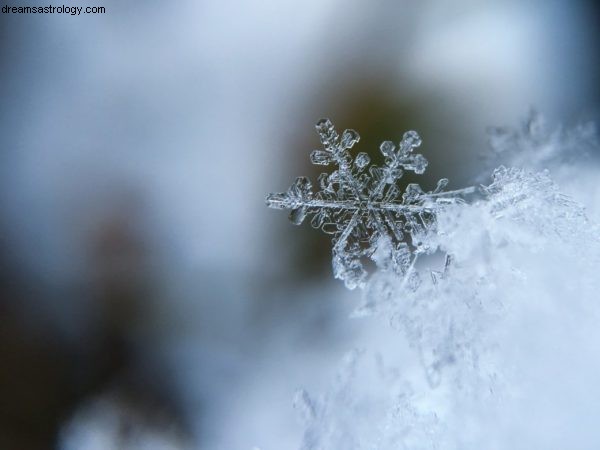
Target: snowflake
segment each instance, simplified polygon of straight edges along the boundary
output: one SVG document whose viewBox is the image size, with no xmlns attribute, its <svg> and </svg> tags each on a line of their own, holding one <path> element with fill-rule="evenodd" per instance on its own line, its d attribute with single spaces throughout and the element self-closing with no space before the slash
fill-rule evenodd
<svg viewBox="0 0 600 450">
<path fill-rule="evenodd" d="M 363 261 L 370 257 L 382 270 L 391 270 L 405 276 L 411 269 L 419 254 L 428 253 L 427 235 L 434 229 L 436 213 L 442 205 L 461 201 L 459 195 L 472 192 L 473 187 L 456 191 L 442 191 L 449 181 L 445 178 L 438 181 L 436 189 L 427 193 L 417 184 L 409 183 L 403 191 L 398 182 L 406 171 L 423 174 L 428 164 L 426 159 L 420 154 L 415 154 L 413 150 L 421 145 L 421 139 L 415 131 L 407 131 L 397 147 L 392 141 L 384 141 L 379 147 L 386 164 L 382 167 L 371 165 L 368 153 L 360 152 L 353 158 L 349 151 L 360 139 L 358 132 L 348 129 L 339 136 L 330 120 L 322 119 L 317 123 L 316 128 L 324 149 L 311 152 L 311 163 L 318 165 L 336 165 L 337 169 L 330 173 L 322 173 L 318 178 L 319 191 L 313 192 L 311 182 L 305 177 L 298 177 L 287 192 L 269 194 L 266 199 L 267 205 L 272 208 L 291 210 L 290 220 L 298 226 L 308 217 L 312 217 L 311 225 L 333 236 L 333 269 L 335 277 L 344 281 L 347 287 L 351 289 L 364 286 L 367 276 Z"/>
</svg>

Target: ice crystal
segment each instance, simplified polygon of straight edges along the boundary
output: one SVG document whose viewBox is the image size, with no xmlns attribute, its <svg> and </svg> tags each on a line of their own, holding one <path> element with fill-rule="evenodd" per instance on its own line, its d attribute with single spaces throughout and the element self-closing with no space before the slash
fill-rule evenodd
<svg viewBox="0 0 600 450">
<path fill-rule="evenodd" d="M 406 170 L 423 175 L 428 163 L 424 156 L 413 151 L 421 145 L 421 137 L 414 131 L 407 131 L 397 147 L 392 141 L 385 141 L 379 146 L 384 159 L 384 166 L 371 165 L 369 156 L 362 152 L 353 157 L 349 150 L 361 139 L 356 131 L 348 129 L 339 135 L 329 119 L 322 119 L 315 125 L 324 149 L 312 151 L 310 158 L 313 164 L 338 166 L 332 173 L 321 173 L 318 179 L 318 190 L 314 193 L 308 177 L 298 177 L 287 192 L 269 194 L 265 201 L 270 208 L 289 209 L 291 222 L 299 226 L 307 217 L 311 217 L 311 225 L 333 236 L 333 269 L 335 277 L 344 281 L 349 289 L 364 285 L 368 275 L 364 265 L 365 258 L 371 258 L 379 265 L 401 275 L 406 275 L 419 254 L 428 252 L 428 245 L 425 236 L 434 229 L 436 214 L 443 205 L 459 202 L 461 194 L 472 192 L 470 188 L 457 191 L 443 191 L 448 182 L 445 178 L 438 181 L 436 190 L 426 192 L 418 184 L 410 183 L 403 190 L 400 181 Z"/>
</svg>

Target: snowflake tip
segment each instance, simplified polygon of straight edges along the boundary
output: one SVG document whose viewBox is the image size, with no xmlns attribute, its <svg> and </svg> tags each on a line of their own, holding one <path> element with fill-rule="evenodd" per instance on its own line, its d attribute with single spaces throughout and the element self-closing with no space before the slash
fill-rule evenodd
<svg viewBox="0 0 600 450">
<path fill-rule="evenodd" d="M 365 168 L 370 162 L 370 158 L 367 153 L 363 152 L 360 152 L 356 157 L 354 162 L 357 168 L 361 170 Z"/>
<path fill-rule="evenodd" d="M 328 118 L 322 118 L 316 123 L 315 127 L 319 133 L 326 133 L 334 129 L 334 125 L 333 124 Z"/>
<path fill-rule="evenodd" d="M 360 138 L 359 134 L 354 130 L 350 129 L 348 129 L 343 132 L 342 136 L 341 143 L 342 148 L 346 149 L 350 149 L 351 148 L 358 142 L 359 142 Z"/>
<path fill-rule="evenodd" d="M 318 121 L 315 127 L 319 135 L 320 139 L 326 150 L 330 151 L 331 146 L 336 144 L 336 142 L 339 138 L 333 124 L 330 120 L 325 118 Z"/>
<path fill-rule="evenodd" d="M 332 157 L 330 152 L 321 150 L 315 150 L 311 153 L 310 158 L 312 163 L 316 165 L 329 165 L 332 161 Z"/>
<path fill-rule="evenodd" d="M 444 188 L 448 185 L 449 181 L 447 178 L 443 178 L 438 181 L 436 188 L 433 192 L 435 194 L 442 192 Z"/>
<path fill-rule="evenodd" d="M 287 209 L 288 207 L 286 203 L 287 199 L 287 193 L 271 193 L 266 196 L 265 202 L 268 207 L 276 209 Z"/>
<path fill-rule="evenodd" d="M 381 143 L 380 148 L 381 153 L 387 158 L 394 158 L 395 154 L 394 155 L 395 149 L 395 144 L 391 141 L 385 141 Z"/>
<path fill-rule="evenodd" d="M 422 140 L 419 134 L 416 131 L 412 130 L 404 133 L 401 143 L 402 149 L 407 152 L 412 152 L 413 148 L 417 148 L 422 144 Z"/>
<path fill-rule="evenodd" d="M 411 167 L 417 175 L 418 174 L 422 174 L 425 172 L 428 165 L 428 162 L 425 157 L 420 154 L 418 154 L 414 157 L 414 161 Z"/>
</svg>

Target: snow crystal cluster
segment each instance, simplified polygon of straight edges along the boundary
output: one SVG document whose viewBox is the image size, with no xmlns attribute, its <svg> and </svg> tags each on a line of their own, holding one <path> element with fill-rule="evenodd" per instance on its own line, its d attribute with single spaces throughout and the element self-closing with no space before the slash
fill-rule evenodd
<svg viewBox="0 0 600 450">
<path fill-rule="evenodd" d="M 398 332 L 394 342 L 365 339 L 365 349 L 350 351 L 329 391 L 315 397 L 301 390 L 294 401 L 306 425 L 301 449 L 546 449 L 600 449 L 600 431 L 596 425 L 600 412 L 600 361 L 598 352 L 600 313 L 600 228 L 587 217 L 585 207 L 562 193 L 550 174 L 561 169 L 561 179 L 574 178 L 590 161 L 582 157 L 597 145 L 590 127 L 552 131 L 535 115 L 521 130 L 493 129 L 491 139 L 494 156 L 504 163 L 493 171 L 491 179 L 465 201 L 464 195 L 473 189 L 443 193 L 444 180 L 430 193 L 410 184 L 402 191 L 399 180 L 404 169 L 422 173 L 426 165 L 424 158 L 411 152 L 421 142 L 412 131 L 406 134 L 397 151 L 390 142 L 382 144 L 387 166 L 363 172 L 369 160 L 358 156 L 352 161 L 347 149 L 357 141 L 357 133 L 347 130 L 340 140 L 328 120 L 317 125 L 326 151 L 313 154 L 313 163 L 334 163 L 339 167 L 332 175 L 321 175 L 321 190 L 313 195 L 308 181 L 297 181 L 287 193 L 269 195 L 269 206 L 292 209 L 292 221 L 312 214 L 314 226 L 333 231 L 335 274 L 349 285 L 363 287 L 363 301 L 353 315 L 383 321 Z M 365 256 L 373 259 L 379 268 L 368 278 L 360 262 Z M 564 172 L 567 158 L 571 171 Z M 371 334 L 381 334 L 379 326 Z"/>
</svg>

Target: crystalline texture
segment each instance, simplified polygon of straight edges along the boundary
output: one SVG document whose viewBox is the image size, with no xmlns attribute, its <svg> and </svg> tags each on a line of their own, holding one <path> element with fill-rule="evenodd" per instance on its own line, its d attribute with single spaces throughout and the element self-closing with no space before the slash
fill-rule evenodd
<svg viewBox="0 0 600 450">
<path fill-rule="evenodd" d="M 403 192 L 398 182 L 406 171 L 423 174 L 427 166 L 427 160 L 420 154 L 413 153 L 421 144 L 421 139 L 415 131 L 407 131 L 398 146 L 389 141 L 383 142 L 379 148 L 385 159 L 385 165 L 381 167 L 373 165 L 367 170 L 371 160 L 366 153 L 359 153 L 354 159 L 349 151 L 361 138 L 355 130 L 345 130 L 340 136 L 329 119 L 322 119 L 315 125 L 324 149 L 311 152 L 311 163 L 318 165 L 338 167 L 333 172 L 321 174 L 318 179 L 318 190 L 313 193 L 310 181 L 304 177 L 298 177 L 287 192 L 267 195 L 266 204 L 272 208 L 291 210 L 290 220 L 298 226 L 307 217 L 312 217 L 311 225 L 333 236 L 333 270 L 335 277 L 343 280 L 350 289 L 364 285 L 367 275 L 363 262 L 365 258 L 372 258 L 380 243 L 385 243 L 388 262 L 382 262 L 379 256 L 376 261 L 380 267 L 390 268 L 400 275 L 406 274 L 419 254 L 428 251 L 421 237 L 433 228 L 437 210 L 444 204 L 460 201 L 460 194 L 471 192 L 471 188 L 455 191 L 443 192 L 447 179 L 441 179 L 435 191 L 424 192 L 418 184 L 409 184 Z"/>
</svg>

